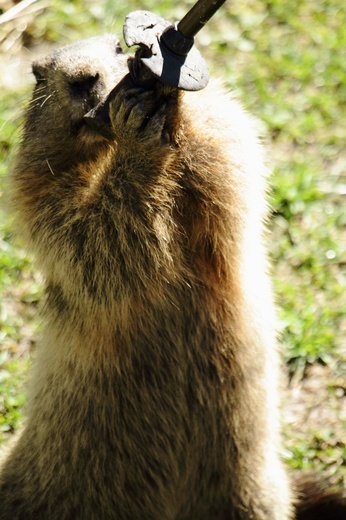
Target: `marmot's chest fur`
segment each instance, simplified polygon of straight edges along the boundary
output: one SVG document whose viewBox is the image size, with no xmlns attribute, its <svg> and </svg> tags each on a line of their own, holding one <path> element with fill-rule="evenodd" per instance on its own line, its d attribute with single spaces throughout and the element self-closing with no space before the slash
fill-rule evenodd
<svg viewBox="0 0 346 520">
<path fill-rule="evenodd" d="M 2 473 L 0 497 L 5 519 L 83 519 L 224 520 L 228 519 L 287 520 L 292 517 L 290 494 L 278 454 L 277 381 L 274 317 L 262 243 L 262 220 L 266 213 L 264 171 L 260 150 L 249 120 L 238 104 L 214 84 L 199 93 L 179 93 L 158 84 L 148 90 L 136 87 L 127 77 L 127 60 L 113 36 L 101 36 L 66 46 L 33 66 L 37 82 L 26 120 L 22 144 L 12 179 L 19 226 L 35 255 L 46 282 L 45 328 L 38 352 L 27 424 Z M 119 81 L 121 86 L 109 104 L 110 139 L 104 138 L 86 124 L 83 115 L 105 99 Z"/>
</svg>

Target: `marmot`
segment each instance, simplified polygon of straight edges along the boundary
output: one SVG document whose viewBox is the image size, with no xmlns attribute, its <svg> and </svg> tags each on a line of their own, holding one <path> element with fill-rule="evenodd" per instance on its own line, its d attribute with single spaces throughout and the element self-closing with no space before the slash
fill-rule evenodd
<svg viewBox="0 0 346 520">
<path fill-rule="evenodd" d="M 65 46 L 32 66 L 37 82 L 25 122 L 23 138 L 13 174 L 14 203 L 18 214 L 18 227 L 33 251 L 45 279 L 44 331 L 38 349 L 25 428 L 3 468 L 0 483 L 1 520 L 288 520 L 294 518 L 293 500 L 286 472 L 280 459 L 280 426 L 278 408 L 278 358 L 275 335 L 275 316 L 263 238 L 263 224 L 267 212 L 265 198 L 266 185 L 262 154 L 251 121 L 236 101 L 214 83 L 199 93 L 178 92 L 157 82 L 149 90 L 135 86 L 128 74 L 128 59 L 114 36 L 104 35 Z M 121 85 L 109 103 L 109 123 L 113 137 L 107 139 L 86 124 L 83 115 L 105 99 L 119 81 Z"/>
</svg>

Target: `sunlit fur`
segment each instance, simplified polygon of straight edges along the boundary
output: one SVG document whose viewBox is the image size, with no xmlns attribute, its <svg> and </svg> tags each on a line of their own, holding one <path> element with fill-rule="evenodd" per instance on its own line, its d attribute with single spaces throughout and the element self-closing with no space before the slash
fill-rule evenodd
<svg viewBox="0 0 346 520">
<path fill-rule="evenodd" d="M 116 40 L 107 35 L 65 47 L 34 66 L 38 82 L 26 120 L 22 143 L 13 175 L 13 203 L 17 212 L 18 229 L 34 253 L 45 280 L 44 328 L 32 377 L 31 394 L 24 430 L 2 470 L 0 493 L 1 520 L 31 519 L 56 520 L 290 520 L 293 516 L 288 482 L 279 457 L 280 445 L 278 406 L 278 359 L 275 336 L 275 316 L 267 270 L 264 237 L 266 173 L 252 122 L 236 101 L 214 82 L 201 92 L 183 93 L 156 85 L 151 93 L 123 90 L 109 108 L 115 141 L 106 141 L 84 125 L 82 116 L 104 98 L 127 72 L 126 57 L 115 52 Z M 83 81 L 98 76 L 88 89 Z M 129 111 L 130 99 L 139 102 Z"/>
</svg>

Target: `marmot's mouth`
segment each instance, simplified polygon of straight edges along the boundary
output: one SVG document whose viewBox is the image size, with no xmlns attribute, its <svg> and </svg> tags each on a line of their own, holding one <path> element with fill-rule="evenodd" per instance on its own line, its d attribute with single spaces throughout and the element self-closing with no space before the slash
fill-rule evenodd
<svg viewBox="0 0 346 520">
<path fill-rule="evenodd" d="M 110 114 L 110 105 L 111 103 L 122 89 L 131 87 L 132 88 L 136 86 L 133 82 L 130 74 L 126 74 L 118 84 L 111 90 L 106 99 L 101 102 L 87 113 L 84 115 L 83 119 L 85 123 L 100 135 L 109 140 L 114 141 L 114 137 L 109 112 Z"/>
<path fill-rule="evenodd" d="M 114 140 L 114 135 L 112 131 L 110 118 L 109 117 L 109 103 L 105 102 L 101 103 L 84 115 L 83 120 L 91 129 L 99 134 L 105 138 L 109 140 Z"/>
</svg>

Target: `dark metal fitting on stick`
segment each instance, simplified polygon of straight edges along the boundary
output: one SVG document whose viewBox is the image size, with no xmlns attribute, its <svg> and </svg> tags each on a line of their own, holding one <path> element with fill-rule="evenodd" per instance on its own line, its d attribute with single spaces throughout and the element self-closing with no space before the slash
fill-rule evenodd
<svg viewBox="0 0 346 520">
<path fill-rule="evenodd" d="M 177 23 L 164 30 L 161 36 L 161 41 L 166 47 L 170 51 L 174 54 L 179 56 L 186 57 L 194 44 L 194 37 L 186 37 L 177 27 Z"/>
</svg>

